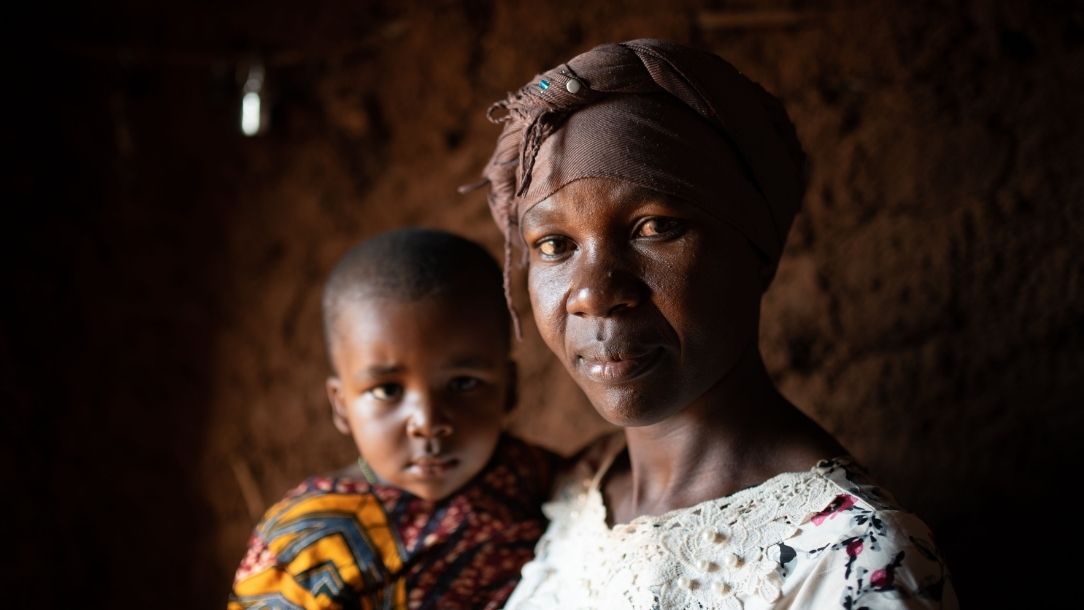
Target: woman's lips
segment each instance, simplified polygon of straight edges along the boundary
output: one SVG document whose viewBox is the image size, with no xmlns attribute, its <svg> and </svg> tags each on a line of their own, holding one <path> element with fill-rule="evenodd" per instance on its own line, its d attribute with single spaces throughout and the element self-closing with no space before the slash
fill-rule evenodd
<svg viewBox="0 0 1084 610">
<path fill-rule="evenodd" d="M 410 463 L 407 469 L 411 474 L 423 479 L 427 479 L 438 478 L 454 468 L 458 465 L 459 460 L 454 458 L 428 456 L 416 459 Z"/>
<path fill-rule="evenodd" d="M 617 384 L 629 382 L 649 371 L 660 359 L 663 351 L 661 346 L 632 355 L 611 356 L 607 355 L 577 355 L 577 366 L 590 380 L 604 384 Z"/>
</svg>

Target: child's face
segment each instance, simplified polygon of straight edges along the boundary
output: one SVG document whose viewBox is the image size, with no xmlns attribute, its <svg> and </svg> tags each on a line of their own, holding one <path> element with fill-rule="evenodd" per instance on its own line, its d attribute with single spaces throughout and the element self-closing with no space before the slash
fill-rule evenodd
<svg viewBox="0 0 1084 610">
<path fill-rule="evenodd" d="M 584 178 L 566 186 L 525 213 L 520 225 L 530 253 L 528 284 L 535 319 L 541 335 L 603 417 L 620 426 L 642 426 L 660 422 L 697 400 L 726 374 L 755 339 L 760 302 L 762 264 L 744 236 L 695 207 L 624 182 L 599 178 Z"/>
<path fill-rule="evenodd" d="M 508 341 L 503 312 L 495 316 L 494 308 L 467 296 L 425 298 L 417 302 L 388 298 L 368 298 L 344 305 L 333 334 L 332 356 L 338 375 L 328 379 L 327 386 L 337 428 L 352 436 L 362 456 L 382 480 L 431 502 L 448 496 L 478 473 L 492 455 L 514 398 L 515 369 L 508 357 Z"/>
</svg>

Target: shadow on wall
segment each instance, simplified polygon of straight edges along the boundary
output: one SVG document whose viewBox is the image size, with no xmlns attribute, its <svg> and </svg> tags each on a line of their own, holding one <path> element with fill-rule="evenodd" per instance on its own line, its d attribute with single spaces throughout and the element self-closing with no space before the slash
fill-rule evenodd
<svg viewBox="0 0 1084 610">
<path fill-rule="evenodd" d="M 928 519 L 951 563 L 965 607 L 996 607 L 1025 592 L 1032 605 L 1059 601 L 1059 583 L 1068 579 L 1060 528 L 1051 492 L 1077 471 L 1084 359 L 1081 235 L 1084 189 L 1079 150 L 1084 89 L 1084 16 L 1069 4 L 977 1 L 966 3 L 748 3 L 733 9 L 693 0 L 667 9 L 633 1 L 619 14 L 602 2 L 548 5 L 476 1 L 423 8 L 349 3 L 306 8 L 280 3 L 197 11 L 186 5 L 94 9 L 52 20 L 49 34 L 23 32 L 34 60 L 17 65 L 15 191 L 20 213 L 4 244 L 15 270 L 14 298 L 7 300 L 2 355 L 14 421 L 21 594 L 41 605 L 219 607 L 258 512 L 308 474 L 331 470 L 352 459 L 350 444 L 332 429 L 321 385 L 326 371 L 319 330 L 319 292 L 326 271 L 352 243 L 381 230 L 414 223 L 453 229 L 500 251 L 482 194 L 459 197 L 454 187 L 475 180 L 499 131 L 483 119 L 484 107 L 535 73 L 599 42 L 650 35 L 684 40 L 718 52 L 783 99 L 813 160 L 810 190 L 775 284 L 765 298 L 762 350 L 783 391 L 842 440 L 904 502 Z M 524 378 L 519 433 L 568 452 L 605 429 L 528 326 L 528 341 L 517 350 Z M 242 86 L 254 54 L 264 63 L 268 130 L 252 139 L 239 133 Z"/>
</svg>

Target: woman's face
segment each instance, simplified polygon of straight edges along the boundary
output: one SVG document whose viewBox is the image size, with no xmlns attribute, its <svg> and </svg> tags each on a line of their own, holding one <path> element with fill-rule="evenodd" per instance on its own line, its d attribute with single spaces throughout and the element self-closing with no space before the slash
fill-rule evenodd
<svg viewBox="0 0 1084 610">
<path fill-rule="evenodd" d="M 604 418 L 620 426 L 645 426 L 665 420 L 700 398 L 726 374 L 756 337 L 763 264 L 742 235 L 696 207 L 620 180 L 587 177 L 569 184 L 528 211 L 520 222 L 529 253 L 528 287 L 535 319 L 542 336 Z"/>
</svg>

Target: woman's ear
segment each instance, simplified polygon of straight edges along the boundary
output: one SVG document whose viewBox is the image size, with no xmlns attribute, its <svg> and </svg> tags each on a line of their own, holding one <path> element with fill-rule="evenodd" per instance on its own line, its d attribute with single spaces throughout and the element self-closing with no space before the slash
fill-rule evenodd
<svg viewBox="0 0 1084 610">
<path fill-rule="evenodd" d="M 326 381 L 326 390 L 332 409 L 333 421 L 336 428 L 344 435 L 350 435 L 351 431 L 347 414 L 347 407 L 343 393 L 343 389 L 341 380 L 335 376 L 329 376 Z"/>
<path fill-rule="evenodd" d="M 508 364 L 508 388 L 506 393 L 505 410 L 505 414 L 513 411 L 518 401 L 518 368 L 515 361 L 509 359 Z"/>
</svg>

